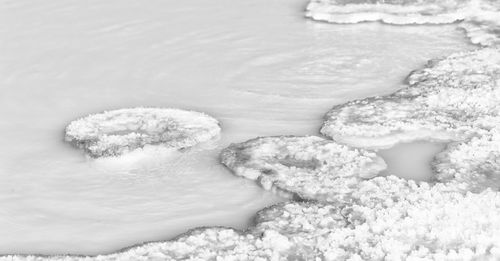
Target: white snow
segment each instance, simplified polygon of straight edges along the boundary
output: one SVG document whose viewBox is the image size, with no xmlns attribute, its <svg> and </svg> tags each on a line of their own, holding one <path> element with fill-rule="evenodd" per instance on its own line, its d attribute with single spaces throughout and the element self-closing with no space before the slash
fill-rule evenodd
<svg viewBox="0 0 500 261">
<path fill-rule="evenodd" d="M 217 120 L 203 113 L 173 109 L 147 108 L 132 108 L 109 111 L 98 114 L 93 114 L 71 122 L 65 129 L 65 140 L 81 148 L 92 157 L 103 157 L 116 156 L 149 146 L 158 146 L 175 149 L 181 149 L 190 147 L 202 142 L 206 142 L 218 136 L 220 132 L 220 127 Z"/>
</svg>

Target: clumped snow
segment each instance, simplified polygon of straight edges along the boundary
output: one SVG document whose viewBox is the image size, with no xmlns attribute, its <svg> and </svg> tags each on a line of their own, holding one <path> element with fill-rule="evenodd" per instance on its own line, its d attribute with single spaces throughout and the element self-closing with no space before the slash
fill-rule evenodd
<svg viewBox="0 0 500 261">
<path fill-rule="evenodd" d="M 498 31 L 500 28 L 500 6 L 496 0 L 449 0 L 445 1 L 439 0 L 328 0 L 311 0 L 307 7 L 306 16 L 315 20 L 324 21 L 334 23 L 356 23 L 370 21 L 381 21 L 385 23 L 402 25 L 411 24 L 442 24 L 458 22 L 462 22 L 460 27 L 464 29 L 473 43 L 489 46 L 500 42 L 500 35 Z"/>
<path fill-rule="evenodd" d="M 413 72 L 408 78 L 409 86 L 395 93 L 385 96 L 368 98 L 354 101 L 334 107 L 325 117 L 325 121 L 321 130 L 323 134 L 339 141 L 358 147 L 389 147 L 399 142 L 410 141 L 422 139 L 437 140 L 462 140 L 478 133 L 481 129 L 477 125 L 484 125 L 481 119 L 486 116 L 498 116 L 500 108 L 500 50 L 492 47 L 469 52 L 459 53 L 446 58 L 429 62 L 426 68 Z"/>
<path fill-rule="evenodd" d="M 495 191 L 500 191 L 500 128 L 497 127 L 479 136 L 475 137 L 465 142 L 452 144 L 443 152 L 437 155 L 435 161 L 434 168 L 436 172 L 436 179 L 441 182 L 449 182 L 465 191 L 470 191 L 479 192 L 491 187 Z"/>
<path fill-rule="evenodd" d="M 279 136 L 275 137 L 264 137 L 253 139 L 242 143 L 232 144 L 221 152 L 221 162 L 232 170 L 234 174 L 258 181 L 266 190 L 275 190 L 307 199 L 323 199 L 327 200 L 338 193 L 345 193 L 357 189 L 356 186 L 361 180 L 373 177 L 386 168 L 384 161 L 374 153 L 361 149 L 354 149 L 323 138 L 312 136 L 299 137 L 291 136 Z"/>
<path fill-rule="evenodd" d="M 398 193 L 396 197 L 374 204 L 356 203 L 339 208 L 318 203 L 287 203 L 260 213 L 258 228 L 265 230 L 281 231 L 294 245 L 291 251 L 305 260 L 364 260 L 417 260 L 418 258 L 440 260 L 450 260 L 455 259 L 468 260 L 500 255 L 500 238 L 498 234 L 500 227 L 498 220 L 500 216 L 499 194 L 489 190 L 479 194 L 448 192 L 441 185 L 431 188 L 424 186 L 413 186 L 410 195 Z"/>
<path fill-rule="evenodd" d="M 190 147 L 202 142 L 207 141 L 219 135 L 221 129 L 217 120 L 203 113 L 176 109 L 148 108 L 131 108 L 104 112 L 87 116 L 72 122 L 66 127 L 65 140 L 83 149 L 89 155 L 94 158 L 101 157 L 117 156 L 150 145 L 156 145 L 176 149 Z"/>
</svg>

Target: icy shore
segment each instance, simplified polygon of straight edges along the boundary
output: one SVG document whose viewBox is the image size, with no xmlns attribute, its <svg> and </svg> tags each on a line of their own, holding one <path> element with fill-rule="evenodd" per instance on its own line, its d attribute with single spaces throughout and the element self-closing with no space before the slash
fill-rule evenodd
<svg viewBox="0 0 500 261">
<path fill-rule="evenodd" d="M 102 113 L 90 115 L 74 121 L 67 126 L 65 132 L 65 140 L 84 150 L 89 155 L 94 158 L 116 156 L 148 146 L 160 146 L 175 149 L 187 148 L 211 139 L 219 135 L 221 129 L 217 120 L 203 113 L 173 109 L 149 108 L 132 108 L 109 111 Z"/>
<path fill-rule="evenodd" d="M 494 47 L 456 54 L 446 58 L 429 62 L 426 68 L 412 72 L 408 78 L 409 86 L 393 94 L 386 96 L 368 98 L 354 101 L 334 107 L 326 116 L 321 131 L 324 135 L 356 147 L 390 147 L 397 143 L 423 139 L 449 141 L 454 140 L 463 140 L 477 134 L 483 129 L 482 125 L 489 124 L 481 119 L 485 117 L 498 116 L 500 111 L 500 89 L 498 85 L 500 78 L 500 50 Z"/>
<path fill-rule="evenodd" d="M 500 258 L 500 194 L 498 190 L 498 136 L 496 127 L 499 121 L 498 98 L 500 56 L 498 49 L 491 47 L 472 52 L 456 54 L 444 59 L 432 61 L 426 68 L 412 73 L 408 79 L 409 86 L 391 95 L 360 100 L 337 106 L 327 116 L 322 132 L 337 141 L 347 143 L 356 147 L 387 147 L 401 141 L 420 139 L 452 140 L 460 142 L 449 146 L 436 160 L 437 183 L 407 181 L 393 176 L 372 178 L 383 165 L 373 153 L 316 137 L 280 137 L 260 138 L 233 145 L 223 152 L 221 160 L 237 174 L 252 179 L 259 179 L 265 188 L 279 187 L 295 193 L 301 199 L 316 199 L 304 202 L 289 202 L 272 206 L 259 212 L 254 225 L 246 231 L 216 227 L 194 229 L 171 241 L 147 243 L 129 248 L 113 254 L 94 256 L 2 256 L 2 260 L 263 260 L 426 260 L 430 259 L 443 260 L 494 260 Z M 344 181 L 331 173 L 347 175 L 352 189 L 337 190 L 337 180 Z M 430 9 L 431 13 L 441 13 L 439 9 Z M 329 1 L 337 5 L 340 1 Z"/>
<path fill-rule="evenodd" d="M 474 44 L 491 45 L 500 42 L 500 35 L 497 33 L 500 28 L 500 4 L 494 0 L 452 0 L 448 1 L 432 0 L 421 1 L 415 0 L 312 0 L 307 7 L 306 16 L 315 20 L 333 23 L 356 23 L 372 21 L 380 21 L 389 24 L 405 25 L 412 24 L 444 24 L 448 23 L 461 22 L 459 26 L 465 30 L 467 35 Z"/>
</svg>

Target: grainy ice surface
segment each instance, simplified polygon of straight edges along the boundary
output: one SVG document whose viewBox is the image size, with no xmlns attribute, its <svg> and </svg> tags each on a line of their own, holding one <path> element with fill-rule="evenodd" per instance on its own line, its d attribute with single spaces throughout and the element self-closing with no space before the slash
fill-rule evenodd
<svg viewBox="0 0 500 261">
<path fill-rule="evenodd" d="M 339 193 L 347 193 L 358 189 L 357 184 L 363 180 L 369 179 L 374 177 L 387 167 L 385 162 L 373 152 L 360 149 L 354 149 L 323 138 L 312 136 L 305 137 L 287 136 L 278 136 L 274 137 L 265 137 L 253 139 L 242 143 L 232 144 L 221 152 L 221 162 L 229 168 L 236 175 L 255 180 L 267 190 L 274 190 L 290 195 L 295 195 L 303 199 L 331 201 L 335 200 L 335 195 Z"/>
<path fill-rule="evenodd" d="M 86 116 L 71 122 L 65 129 L 65 140 L 82 149 L 90 156 L 95 158 L 104 157 L 114 157 L 150 147 L 175 150 L 185 149 L 215 139 L 220 133 L 220 127 L 217 120 L 203 113 L 175 109 L 155 108 L 127 108 L 129 109 L 114 110 Z"/>
<path fill-rule="evenodd" d="M 404 25 L 413 24 L 442 24 L 460 22 L 459 26 L 464 29 L 467 35 L 474 44 L 491 45 L 500 43 L 500 3 L 495 0 L 383 0 L 312 0 L 307 7 L 306 16 L 316 20 L 342 24 L 363 22 L 370 21 L 379 21 L 390 24 Z"/>
</svg>

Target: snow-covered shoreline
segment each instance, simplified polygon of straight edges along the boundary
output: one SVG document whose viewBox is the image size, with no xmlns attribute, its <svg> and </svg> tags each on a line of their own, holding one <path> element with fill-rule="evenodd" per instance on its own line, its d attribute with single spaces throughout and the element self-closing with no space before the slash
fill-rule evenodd
<svg viewBox="0 0 500 261">
<path fill-rule="evenodd" d="M 498 232 L 500 212 L 499 193 L 487 187 L 497 188 L 497 184 L 485 187 L 483 183 L 472 185 L 476 193 L 470 193 L 467 185 L 471 179 L 462 171 L 464 166 L 459 166 L 460 171 L 443 173 L 440 177 L 446 184 L 430 185 L 424 182 L 418 183 L 394 177 L 382 177 L 366 180 L 355 180 L 359 188 L 340 195 L 343 200 L 334 200 L 327 204 L 323 202 L 291 202 L 278 204 L 258 212 L 255 225 L 246 231 L 217 227 L 195 229 L 170 241 L 149 243 L 132 247 L 114 254 L 93 256 L 65 256 L 7 255 L 0 258 L 7 260 L 176 260 L 180 259 L 205 260 L 279 260 L 289 257 L 331 260 L 346 259 L 387 259 L 420 258 L 451 259 L 459 257 L 471 258 L 494 258 L 500 255 Z M 422 94 L 419 88 L 399 91 L 395 95 L 405 96 L 396 99 L 376 98 L 361 102 L 363 106 L 379 102 L 376 107 L 395 111 L 403 103 L 409 112 L 415 111 L 423 126 L 430 129 L 429 133 L 421 136 L 421 126 L 404 125 L 401 135 L 416 130 L 417 138 L 431 138 L 445 130 L 451 130 L 452 135 L 447 134 L 441 139 L 463 140 L 475 135 L 483 135 L 455 147 L 449 147 L 450 154 L 441 154 L 435 168 L 449 171 L 449 167 L 463 162 L 463 155 L 474 164 L 468 165 L 474 173 L 473 177 L 490 174 L 496 168 L 480 168 L 484 162 L 493 164 L 497 161 L 495 120 L 498 115 L 495 110 L 496 96 L 490 96 L 492 90 L 496 90 L 498 79 L 486 78 L 498 72 L 495 62 L 483 66 L 481 62 L 496 61 L 498 50 L 492 48 L 456 55 L 431 64 L 428 69 L 418 71 L 409 79 L 412 85 L 422 82 L 430 85 L 430 92 Z M 469 98 L 486 97 L 485 101 L 478 104 L 457 101 L 441 108 L 440 91 L 454 91 Z M 440 64 L 463 59 L 468 62 L 479 61 L 477 71 L 463 74 L 456 66 L 447 66 L 440 75 Z M 397 118 L 395 125 L 399 128 L 399 119 L 407 117 L 396 112 L 386 117 L 365 117 L 380 124 Z M 484 147 L 482 155 L 466 154 L 476 146 Z M 470 121 L 467 112 L 471 108 L 481 116 Z M 459 81 L 472 92 L 464 94 L 461 89 L 455 90 Z M 432 109 L 445 110 L 452 107 L 450 114 L 438 115 Z M 446 76 L 447 89 L 440 90 L 442 76 Z M 287 160 L 286 165 L 304 165 L 301 161 Z M 356 107 L 359 103 L 353 102 L 335 108 Z M 426 240 L 433 241 L 434 245 L 423 245 L 419 243 Z M 425 122 L 437 115 L 439 116 L 436 122 Z M 449 123 L 458 115 L 464 118 Z M 413 133 L 410 138 L 402 138 L 395 141 L 414 139 Z M 423 96 L 425 101 L 418 104 L 419 96 Z M 336 139 L 339 135 L 324 133 Z M 433 100 L 429 94 L 435 94 L 438 98 Z M 395 142 L 394 135 L 386 141 Z M 465 106 L 457 112 L 455 106 Z M 470 77 L 458 81 L 462 75 Z M 371 145 L 366 142 L 359 147 Z M 465 235 L 456 231 L 467 231 Z M 351 113 L 357 110 L 348 110 L 347 114 Z M 459 183 L 449 182 L 450 178 Z M 471 212 L 462 210 L 467 207 Z M 435 78 L 438 84 L 431 82 Z M 434 211 L 426 212 L 430 208 Z"/>
</svg>

